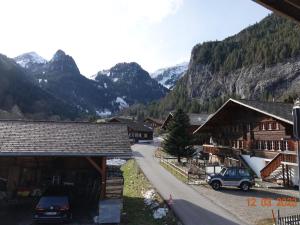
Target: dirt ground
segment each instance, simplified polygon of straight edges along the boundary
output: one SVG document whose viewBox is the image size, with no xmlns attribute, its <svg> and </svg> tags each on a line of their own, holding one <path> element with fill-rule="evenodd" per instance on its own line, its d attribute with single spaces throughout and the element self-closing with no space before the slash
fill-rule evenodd
<svg viewBox="0 0 300 225">
<path fill-rule="evenodd" d="M 242 218 L 249 222 L 251 224 L 258 224 L 262 221 L 272 217 L 272 209 L 277 217 L 278 209 L 281 216 L 298 214 L 300 210 L 299 193 L 297 190 L 288 190 L 265 188 L 254 188 L 248 192 L 244 192 L 237 188 L 233 188 L 225 187 L 218 191 L 213 190 L 209 185 L 201 185 L 197 186 L 192 187 L 202 195 L 229 211 L 236 215 L 237 217 Z"/>
</svg>

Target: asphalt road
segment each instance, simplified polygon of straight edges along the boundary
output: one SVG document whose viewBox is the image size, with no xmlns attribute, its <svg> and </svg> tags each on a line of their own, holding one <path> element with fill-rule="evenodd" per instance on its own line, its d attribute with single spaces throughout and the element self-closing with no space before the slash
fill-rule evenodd
<svg viewBox="0 0 300 225">
<path fill-rule="evenodd" d="M 184 225 L 235 225 L 240 224 L 245 225 L 249 224 L 245 221 L 241 221 L 223 207 L 215 204 L 210 200 L 176 178 L 162 167 L 160 166 L 158 161 L 154 158 L 153 154 L 156 147 L 148 144 L 137 144 L 132 146 L 135 158 L 143 171 L 149 180 L 155 188 L 162 196 L 166 200 L 170 199 L 170 194 L 172 197 L 172 202 L 171 206 L 175 213 Z"/>
</svg>

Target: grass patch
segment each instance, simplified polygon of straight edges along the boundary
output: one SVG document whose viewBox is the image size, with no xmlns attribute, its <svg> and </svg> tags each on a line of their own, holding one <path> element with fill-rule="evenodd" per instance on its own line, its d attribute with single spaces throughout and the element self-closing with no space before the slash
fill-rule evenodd
<svg viewBox="0 0 300 225">
<path fill-rule="evenodd" d="M 188 180 L 187 177 L 184 176 L 177 172 L 175 169 L 168 165 L 162 162 L 160 162 L 160 165 L 163 167 L 173 175 L 179 180 L 185 183 L 187 183 Z"/>
<path fill-rule="evenodd" d="M 137 164 L 135 160 L 129 160 L 122 168 L 124 179 L 124 195 L 123 193 L 124 201 L 124 205 L 123 210 L 126 214 L 123 220 L 122 225 L 163 225 L 167 224 L 170 225 L 176 225 L 177 221 L 174 215 L 170 211 L 167 217 L 159 220 L 154 220 L 152 210 L 144 204 L 144 199 L 142 193 L 152 188 L 151 184 L 144 175 Z M 160 203 L 161 207 L 165 206 L 162 198 L 157 194 L 156 200 Z"/>
</svg>

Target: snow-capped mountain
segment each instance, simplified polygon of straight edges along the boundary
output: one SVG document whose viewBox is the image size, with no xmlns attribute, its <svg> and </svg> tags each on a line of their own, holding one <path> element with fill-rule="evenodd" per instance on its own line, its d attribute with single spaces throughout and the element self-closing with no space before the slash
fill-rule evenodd
<svg viewBox="0 0 300 225">
<path fill-rule="evenodd" d="M 102 70 L 89 79 L 81 74 L 74 59 L 61 50 L 58 50 L 50 61 L 42 60 L 35 54 L 29 53 L 16 57 L 15 61 L 25 68 L 27 76 L 31 79 L 33 83 L 47 92 L 71 105 L 83 114 L 89 115 L 108 116 L 117 113 L 121 110 L 128 107 L 133 104 L 140 103 L 147 103 L 165 96 L 168 90 L 150 77 L 149 73 L 141 68 L 137 63 L 120 63 L 108 70 Z"/>
<path fill-rule="evenodd" d="M 151 74 L 152 79 L 153 78 L 168 89 L 172 89 L 175 85 L 178 80 L 182 77 L 187 70 L 188 68 L 188 62 L 183 62 L 185 63 L 178 64 L 174 66 L 160 69 Z"/>
<path fill-rule="evenodd" d="M 80 113 L 77 109 L 62 99 L 54 96 L 37 85 L 35 83 L 33 79 L 31 79 L 31 75 L 12 59 L 0 54 L 0 88 L 1 92 L 0 97 L 0 119 L 18 119 L 22 118 L 33 119 L 48 119 L 52 120 L 61 119 L 75 119 L 79 117 Z M 39 63 L 44 61 L 39 60 L 35 60 Z M 32 58 L 30 62 L 31 63 L 35 62 Z"/>
<path fill-rule="evenodd" d="M 46 64 L 47 62 L 47 60 L 46 60 L 37 54 L 38 53 L 32 52 L 28 52 L 30 53 L 25 53 L 21 55 L 14 58 L 14 59 L 21 67 L 26 68 L 27 68 L 34 64 Z"/>
<path fill-rule="evenodd" d="M 139 103 L 148 103 L 154 100 L 159 99 L 163 97 L 167 94 L 168 90 L 156 81 L 150 77 L 149 73 L 143 69 L 140 65 L 134 62 L 129 63 L 119 63 L 110 69 L 106 70 L 100 71 L 94 79 L 98 82 L 100 86 L 110 90 L 118 96 L 116 102 L 119 103 L 119 108 L 125 108 L 132 104 Z"/>
</svg>

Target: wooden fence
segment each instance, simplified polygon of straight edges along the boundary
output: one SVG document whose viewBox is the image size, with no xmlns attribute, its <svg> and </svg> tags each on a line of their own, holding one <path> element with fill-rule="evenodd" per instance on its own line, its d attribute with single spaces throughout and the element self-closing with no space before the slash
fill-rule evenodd
<svg viewBox="0 0 300 225">
<path fill-rule="evenodd" d="M 276 220 L 276 225 L 300 225 L 300 214 L 296 215 L 282 217 L 278 216 L 278 218 Z"/>
</svg>

